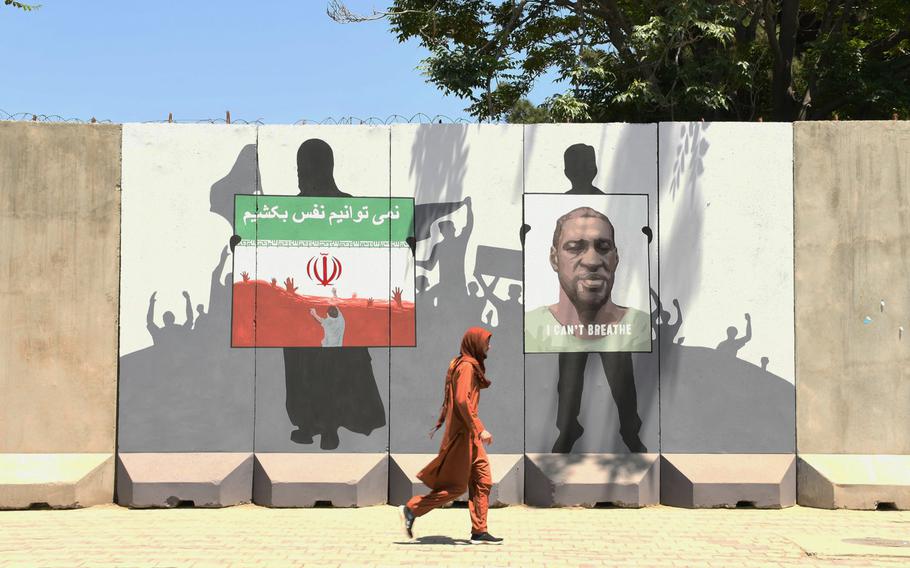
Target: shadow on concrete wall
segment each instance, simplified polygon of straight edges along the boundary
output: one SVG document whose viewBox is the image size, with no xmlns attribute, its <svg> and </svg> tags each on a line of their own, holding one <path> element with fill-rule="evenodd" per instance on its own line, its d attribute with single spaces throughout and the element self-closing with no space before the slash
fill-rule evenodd
<svg viewBox="0 0 910 568">
<path fill-rule="evenodd" d="M 711 123 L 690 123 L 680 130 L 678 139 L 669 141 L 673 151 L 665 151 L 667 144 L 661 144 L 660 169 L 669 173 L 669 183 L 661 188 L 661 199 L 676 202 L 679 221 L 672 223 L 672 231 L 660 237 L 660 278 L 662 282 L 672 282 L 679 297 L 672 300 L 676 314 L 672 325 L 669 313 L 658 303 L 661 358 L 661 451 L 669 453 L 785 453 L 794 451 L 795 414 L 794 405 L 795 390 L 793 384 L 767 370 L 770 361 L 764 357 L 760 367 L 737 358 L 736 354 L 752 337 L 751 318 L 745 317 L 745 334 L 741 336 L 736 325 L 717 330 L 717 346 L 688 346 L 683 337 L 677 337 L 683 316 L 683 309 L 699 292 L 698 283 L 691 275 L 701 273 L 704 206 L 699 187 L 699 180 L 704 172 L 704 159 L 711 147 L 705 135 Z M 731 316 L 731 325 L 738 319 Z"/>
<path fill-rule="evenodd" d="M 705 135 L 711 123 L 688 123 L 682 131 L 673 152 L 660 152 L 659 171 L 670 171 L 670 182 L 666 188 L 661 187 L 658 198 L 681 202 L 684 206 L 677 209 L 679 215 L 684 215 L 686 221 L 673 223 L 671 232 L 660 237 L 660 279 L 678 285 L 693 281 L 692 275 L 701 273 L 702 257 L 702 242 L 704 219 L 704 209 L 698 182 L 704 171 L 703 161 L 711 146 Z M 692 285 L 684 288 L 678 300 L 686 305 L 697 292 Z"/>
<path fill-rule="evenodd" d="M 212 269 L 208 306 L 197 304 L 194 312 L 192 298 L 185 294 L 184 322 L 178 324 L 176 316 L 167 309 L 163 314 L 164 326 L 154 325 L 155 312 L 164 309 L 151 298 L 147 314 L 148 329 L 154 340 L 153 346 L 120 357 L 120 404 L 118 439 L 120 452 L 252 451 L 253 418 L 253 351 L 231 348 L 231 272 L 221 278 L 230 255 L 226 242 L 219 258 L 208 261 Z M 242 149 L 229 173 L 211 186 L 210 194 L 210 212 L 223 218 L 233 227 L 233 195 L 251 192 L 250 180 L 258 178 L 255 145 L 247 145 Z"/>
<path fill-rule="evenodd" d="M 475 206 L 464 185 L 470 151 L 466 124 L 442 127 L 418 126 L 412 145 L 410 170 L 415 179 L 416 217 L 417 316 L 418 344 L 415 349 L 396 349 L 392 351 L 393 400 L 405 406 L 393 414 L 399 419 L 392 431 L 392 451 L 402 453 L 434 453 L 438 448 L 438 440 L 430 440 L 426 434 L 434 424 L 442 397 L 446 367 L 457 353 L 464 331 L 471 326 L 484 326 L 493 332 L 493 348 L 487 361 L 487 374 L 494 384 L 484 394 L 480 412 L 486 425 L 498 438 L 490 452 L 519 454 L 522 450 L 521 430 L 515 428 L 516 417 L 504 409 L 513 408 L 520 412 L 522 383 L 521 348 L 521 284 L 511 284 L 507 299 L 498 297 L 493 293 L 499 281 L 521 275 L 521 251 L 485 246 L 474 224 Z M 465 270 L 467 252 L 477 249 L 476 268 L 472 282 Z M 430 286 L 430 275 L 435 275 L 436 283 Z"/>
<path fill-rule="evenodd" d="M 719 339 L 725 336 L 715 348 L 683 345 L 684 339 L 676 337 L 683 320 L 683 312 L 678 301 L 673 299 L 676 310 L 675 319 L 671 324 L 671 314 L 659 305 L 662 369 L 661 396 L 661 449 L 667 453 L 789 453 L 794 451 L 795 414 L 794 407 L 794 385 L 767 370 L 769 359 L 763 358 L 761 367 L 737 358 L 735 352 L 751 338 L 751 322 L 746 335 L 737 338 L 737 328 L 732 326 L 726 330 L 718 330 Z"/>
</svg>

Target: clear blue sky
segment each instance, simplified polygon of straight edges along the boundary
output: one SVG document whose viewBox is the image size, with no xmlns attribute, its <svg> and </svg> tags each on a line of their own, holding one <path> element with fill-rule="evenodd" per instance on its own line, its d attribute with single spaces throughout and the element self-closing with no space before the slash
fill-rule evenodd
<svg viewBox="0 0 910 568">
<path fill-rule="evenodd" d="M 39 11 L 27 13 L 0 5 L 0 50 L 4 60 L 0 77 L 0 108 L 9 113 L 26 112 L 84 119 L 94 117 L 121 122 L 160 120 L 172 112 L 177 120 L 223 118 L 225 109 L 236 119 L 261 120 L 267 123 L 292 123 L 300 119 L 321 120 L 328 117 L 386 117 L 393 114 L 410 116 L 420 112 L 467 118 L 465 101 L 443 95 L 414 69 L 426 53 L 415 43 L 399 44 L 384 21 L 342 25 L 332 21 L 325 15 L 326 0 L 248 1 L 28 0 L 43 5 Z M 382 0 L 349 0 L 348 7 L 361 12 L 386 5 Z M 551 84 L 541 85 L 530 97 L 537 103 L 555 90 Z"/>
</svg>

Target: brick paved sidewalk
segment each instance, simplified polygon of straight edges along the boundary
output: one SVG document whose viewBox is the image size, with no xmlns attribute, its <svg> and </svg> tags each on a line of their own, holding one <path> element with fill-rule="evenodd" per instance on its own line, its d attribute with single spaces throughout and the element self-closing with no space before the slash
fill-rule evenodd
<svg viewBox="0 0 910 568">
<path fill-rule="evenodd" d="M 269 509 L 251 505 L 220 509 L 130 510 L 112 505 L 69 511 L 0 511 L 0 567 L 190 566 L 194 567 L 466 565 L 475 566 L 704 566 L 738 567 L 760 566 L 910 566 L 910 546 L 882 546 L 910 540 L 910 512 L 827 511 L 797 507 L 783 510 L 691 510 L 663 507 L 640 509 L 541 509 L 514 507 L 490 511 L 490 531 L 507 539 L 503 546 L 472 546 L 464 543 L 469 531 L 468 511 L 461 509 L 438 510 L 416 522 L 417 540 L 409 543 L 401 534 L 396 509 L 387 505 L 360 509 Z M 844 541 L 869 538 L 887 539 L 875 545 Z"/>
</svg>

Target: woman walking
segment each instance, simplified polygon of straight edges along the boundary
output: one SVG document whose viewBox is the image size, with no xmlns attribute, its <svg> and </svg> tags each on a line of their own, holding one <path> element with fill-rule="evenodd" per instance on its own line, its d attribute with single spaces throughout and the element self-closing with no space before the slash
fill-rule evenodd
<svg viewBox="0 0 910 568">
<path fill-rule="evenodd" d="M 472 527 L 470 541 L 475 544 L 500 544 L 503 539 L 494 537 L 487 531 L 488 498 L 492 483 L 491 471 L 484 446 L 493 443 L 493 436 L 486 429 L 477 415 L 480 391 L 491 384 L 485 375 L 484 361 L 490 348 L 491 332 L 478 327 L 472 327 L 466 331 L 462 340 L 460 354 L 451 361 L 446 375 L 444 400 L 439 418 L 431 436 L 445 423 L 446 427 L 438 455 L 416 476 L 433 491 L 426 495 L 413 497 L 401 508 L 402 521 L 408 537 L 413 538 L 413 526 L 416 518 L 452 501 L 468 490 L 469 496 L 469 508 Z"/>
</svg>

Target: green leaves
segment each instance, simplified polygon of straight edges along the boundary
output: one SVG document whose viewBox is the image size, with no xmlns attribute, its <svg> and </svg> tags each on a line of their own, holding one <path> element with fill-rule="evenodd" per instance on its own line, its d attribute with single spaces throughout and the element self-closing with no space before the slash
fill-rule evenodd
<svg viewBox="0 0 910 568">
<path fill-rule="evenodd" d="M 4 0 L 4 4 L 8 6 L 12 6 L 14 8 L 20 9 L 24 11 L 32 11 L 37 10 L 41 8 L 41 4 L 28 4 L 12 0 Z"/>
<path fill-rule="evenodd" d="M 760 117 L 827 118 L 836 112 L 843 118 L 890 118 L 892 112 L 910 118 L 910 2 L 899 0 L 739 0 L 724 2 L 713 0 L 495 0 L 395 0 L 387 14 L 392 30 L 400 41 L 416 40 L 432 53 L 421 65 L 430 82 L 469 101 L 468 111 L 479 119 L 578 121 L 754 120 Z M 565 90 L 537 106 L 523 102 L 541 76 L 550 74 L 565 80 Z"/>
</svg>

